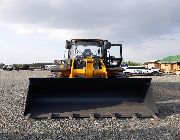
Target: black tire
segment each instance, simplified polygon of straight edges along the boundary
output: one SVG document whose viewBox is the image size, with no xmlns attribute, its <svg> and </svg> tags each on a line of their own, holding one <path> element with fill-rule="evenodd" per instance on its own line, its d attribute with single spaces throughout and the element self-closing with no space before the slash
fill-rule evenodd
<svg viewBox="0 0 180 140">
<path fill-rule="evenodd" d="M 154 76 L 158 76 L 160 74 L 157 72 L 153 72 L 152 75 Z"/>
<path fill-rule="evenodd" d="M 124 74 L 129 77 L 131 74 L 130 72 L 125 72 Z"/>
</svg>

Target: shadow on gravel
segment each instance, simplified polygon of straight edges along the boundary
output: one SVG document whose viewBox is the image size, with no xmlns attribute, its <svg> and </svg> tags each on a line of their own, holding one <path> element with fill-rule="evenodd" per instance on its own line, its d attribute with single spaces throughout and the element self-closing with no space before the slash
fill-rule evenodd
<svg viewBox="0 0 180 140">
<path fill-rule="evenodd" d="M 180 91 L 180 82 L 152 82 L 150 83 L 154 86 L 161 86 L 162 88 L 169 89 L 179 89 Z"/>
<path fill-rule="evenodd" d="M 165 118 L 172 115 L 180 114 L 180 82 L 152 82 L 151 85 L 154 95 L 154 98 L 156 102 L 156 104 L 158 111 L 158 117 L 163 118 Z"/>
<path fill-rule="evenodd" d="M 165 118 L 172 115 L 180 114 L 180 102 L 178 103 L 157 103 L 156 105 L 158 109 L 158 117 L 161 118 Z"/>
<path fill-rule="evenodd" d="M 65 131 L 67 132 L 53 133 L 47 133 L 39 134 L 35 133 L 31 134 L 23 133 L 0 133 L 0 139 L 6 140 L 13 139 L 13 140 L 28 139 L 36 140 L 43 139 L 51 140 L 58 139 L 125 139 L 123 140 L 131 139 L 138 140 L 151 139 L 156 140 L 163 139 L 170 140 L 168 139 L 179 140 L 180 138 L 180 130 L 177 129 L 179 128 L 173 127 L 169 128 L 168 126 L 166 127 L 163 126 L 159 127 L 143 129 L 121 130 L 123 131 L 115 130 L 116 131 L 110 130 L 104 130 L 96 131 L 92 130 L 92 128 L 88 130 L 83 130 L 80 132 L 71 132 Z"/>
<path fill-rule="evenodd" d="M 180 91 L 180 82 L 152 82 L 151 84 L 154 86 L 159 86 L 159 84 L 162 88 L 169 89 L 176 89 Z M 180 95 L 179 94 L 179 96 L 180 96 Z"/>
</svg>

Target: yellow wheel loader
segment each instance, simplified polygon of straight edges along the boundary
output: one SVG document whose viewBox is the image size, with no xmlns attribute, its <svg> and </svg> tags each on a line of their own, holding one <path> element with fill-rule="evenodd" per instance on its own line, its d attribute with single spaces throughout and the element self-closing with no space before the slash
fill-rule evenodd
<svg viewBox="0 0 180 140">
<path fill-rule="evenodd" d="M 94 39 L 73 39 L 66 42 L 66 47 L 68 54 L 67 58 L 58 70 L 57 68 L 53 73 L 55 73 L 57 78 L 29 78 L 29 88 L 26 103 L 24 115 L 33 118 L 67 118 L 65 117 L 74 118 L 82 118 L 91 117 L 91 118 L 108 117 L 156 117 L 157 111 L 150 87 L 151 78 L 128 78 L 123 73 L 123 68 L 121 67 L 122 57 L 122 44 L 111 44 L 108 40 Z M 110 50 L 116 48 L 113 52 L 117 55 L 112 57 Z"/>
</svg>

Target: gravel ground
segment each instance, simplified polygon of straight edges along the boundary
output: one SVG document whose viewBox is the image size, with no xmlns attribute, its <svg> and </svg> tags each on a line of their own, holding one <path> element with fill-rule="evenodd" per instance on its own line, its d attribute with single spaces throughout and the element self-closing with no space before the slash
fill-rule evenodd
<svg viewBox="0 0 180 140">
<path fill-rule="evenodd" d="M 71 119 L 73 120 L 65 119 L 39 120 L 27 119 L 23 116 L 26 94 L 27 94 L 28 80 L 29 77 L 46 77 L 51 73 L 44 71 L 15 71 L 9 72 L 0 70 L 0 139 L 126 139 L 134 139 L 138 140 L 145 139 L 161 139 L 165 140 L 174 139 L 180 140 L 180 76 L 173 75 L 169 75 L 153 77 L 152 82 L 152 87 L 155 94 L 154 95 L 157 105 L 159 112 L 159 118 L 155 118 L 141 119 L 137 118 L 127 119 L 118 119 L 114 120 L 110 118 L 93 120 L 89 119 Z"/>
</svg>

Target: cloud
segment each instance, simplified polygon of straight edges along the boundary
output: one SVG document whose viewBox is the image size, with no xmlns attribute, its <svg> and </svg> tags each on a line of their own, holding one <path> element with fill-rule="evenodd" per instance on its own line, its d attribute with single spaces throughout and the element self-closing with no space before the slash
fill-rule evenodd
<svg viewBox="0 0 180 140">
<path fill-rule="evenodd" d="M 146 0 L 148 1 L 140 0 L 105 0 L 101 1 L 91 0 L 92 1 L 84 0 L 78 0 L 74 1 L 70 0 L 37 0 L 39 1 L 31 0 L 2 0 L 0 15 L 1 21 L 12 23 L 31 24 L 38 26 L 50 28 L 73 30 L 78 31 L 78 30 L 86 32 L 87 34 L 91 34 L 95 31 L 100 29 L 102 33 L 98 35 L 102 35 L 104 31 L 108 30 L 109 33 L 108 38 L 117 38 L 117 36 L 128 39 L 131 39 L 139 37 L 146 37 L 149 35 L 153 35 L 166 34 L 172 31 L 174 26 L 180 26 L 180 17 L 179 13 L 180 1 L 178 0 L 170 1 L 172 0 Z"/>
<path fill-rule="evenodd" d="M 180 1 L 178 0 L 156 0 L 98 0 L 75 0 L 77 1 L 69 0 L 0 0 L 0 25 L 1 27 L 5 26 L 7 30 L 2 33 L 11 32 L 10 34 L 16 33 L 17 36 L 20 36 L 27 41 L 29 37 L 34 39 L 34 41 L 42 40 L 48 42 L 48 44 L 59 41 L 62 45 L 66 39 L 77 38 L 97 38 L 108 39 L 116 43 L 119 41 L 125 41 L 124 49 L 125 59 L 133 59 L 139 61 L 144 61 L 148 59 L 159 58 L 163 57 L 169 54 L 179 53 L 178 39 L 180 35 Z M 170 44 L 174 44 L 172 51 L 166 51 L 170 48 Z M 8 41 L 8 38 L 4 39 Z M 34 45 L 32 42 L 30 45 Z"/>
<path fill-rule="evenodd" d="M 139 62 L 142 62 L 152 60 L 160 60 L 167 56 L 172 55 L 176 55 L 180 54 L 180 33 L 173 33 L 175 34 L 170 34 L 162 35 L 158 37 L 155 37 L 149 38 L 140 43 L 136 44 L 125 44 L 124 49 L 124 59 L 127 60 L 135 60 Z"/>
</svg>

